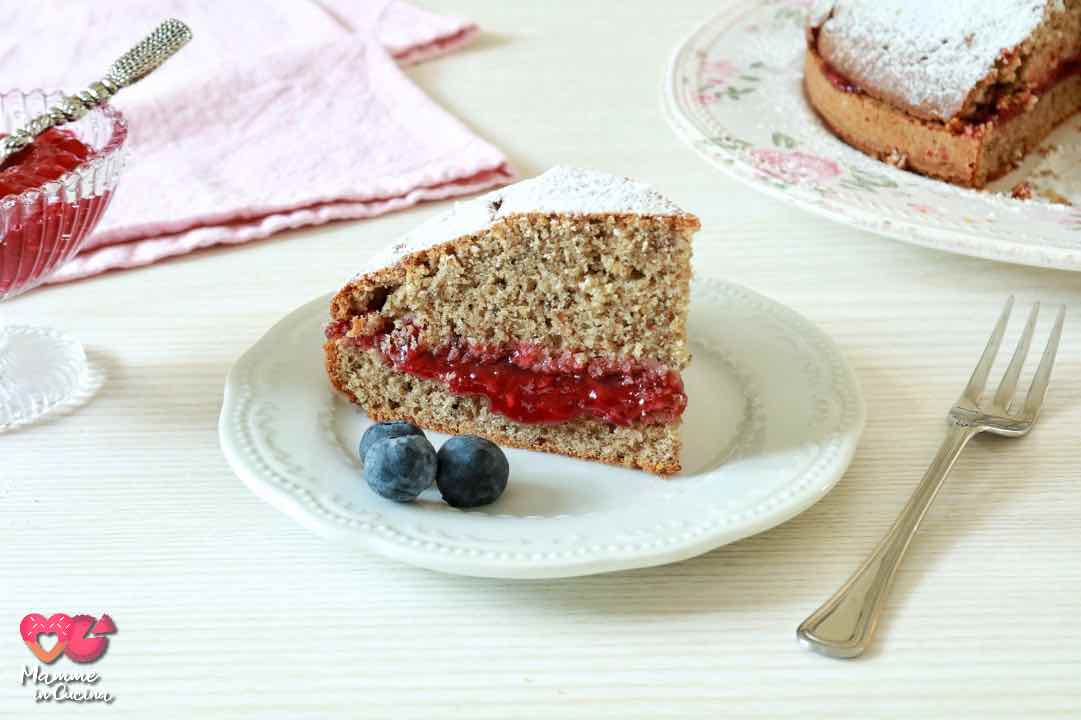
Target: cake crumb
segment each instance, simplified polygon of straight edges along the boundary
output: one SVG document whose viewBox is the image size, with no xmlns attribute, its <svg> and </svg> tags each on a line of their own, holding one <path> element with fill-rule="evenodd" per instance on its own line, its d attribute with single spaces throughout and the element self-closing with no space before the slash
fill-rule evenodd
<svg viewBox="0 0 1081 720">
<path fill-rule="evenodd" d="M 894 147 L 884 159 L 886 163 L 902 170 L 906 168 L 908 164 L 908 159 L 907 155 Z"/>
<path fill-rule="evenodd" d="M 1011 191 L 1011 196 L 1016 199 L 1023 200 L 1030 200 L 1033 196 L 1033 190 L 1031 185 L 1028 181 L 1024 181 L 1015 185 Z"/>
<path fill-rule="evenodd" d="M 1012 188 L 1010 195 L 1016 199 L 1044 201 L 1060 205 L 1070 205 L 1081 204 L 1081 169 L 1077 167 L 1076 159 L 1081 153 L 1081 145 L 1049 143 L 1038 148 L 1035 153 L 1041 158 L 1028 174 L 1025 180 Z"/>
</svg>

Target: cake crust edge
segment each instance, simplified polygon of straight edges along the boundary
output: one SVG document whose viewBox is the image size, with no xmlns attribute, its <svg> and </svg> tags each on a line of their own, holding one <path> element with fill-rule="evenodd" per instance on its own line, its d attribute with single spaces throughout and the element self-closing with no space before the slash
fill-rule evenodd
<svg viewBox="0 0 1081 720">
<path fill-rule="evenodd" d="M 829 77 L 826 60 L 811 46 L 805 52 L 803 87 L 810 104 L 832 133 L 854 148 L 885 163 L 965 187 L 978 189 L 1012 171 L 1026 154 L 1038 146 L 1054 128 L 1075 114 L 1081 104 L 1081 76 L 1076 75 L 1066 78 L 1041 95 L 1035 107 L 999 123 L 992 121 L 979 125 L 970 125 L 972 132 L 956 132 L 942 122 L 919 118 L 870 95 L 835 88 Z M 884 126 L 892 129 L 892 142 L 882 138 Z M 1066 102 L 1076 95 L 1076 103 Z"/>
</svg>

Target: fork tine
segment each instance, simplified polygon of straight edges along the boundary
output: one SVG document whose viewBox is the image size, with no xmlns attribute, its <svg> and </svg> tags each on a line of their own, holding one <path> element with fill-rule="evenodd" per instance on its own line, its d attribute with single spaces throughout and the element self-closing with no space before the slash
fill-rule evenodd
<svg viewBox="0 0 1081 720">
<path fill-rule="evenodd" d="M 1017 343 L 1016 348 L 1008 367 L 999 385 L 993 400 L 993 407 L 1005 414 L 1008 410 L 1016 390 L 1019 377 L 1029 350 L 1040 308 L 1040 303 L 1036 302 L 1033 306 L 1023 332 Z"/>
<path fill-rule="evenodd" d="M 978 403 L 985 386 L 990 371 L 996 357 L 1007 326 L 1014 302 L 1014 296 L 1010 295 L 1006 302 L 995 328 L 979 361 L 961 397 L 973 403 Z"/>
<path fill-rule="evenodd" d="M 1062 305 L 1059 310 L 1055 324 L 1025 400 L 1024 415 L 1028 418 L 1034 418 L 1039 412 L 1045 397 L 1063 329 L 1066 307 Z"/>
</svg>

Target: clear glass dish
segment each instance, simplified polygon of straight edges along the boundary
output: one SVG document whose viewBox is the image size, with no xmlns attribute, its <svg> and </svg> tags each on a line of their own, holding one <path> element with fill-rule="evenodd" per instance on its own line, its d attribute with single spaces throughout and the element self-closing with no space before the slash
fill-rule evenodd
<svg viewBox="0 0 1081 720">
<path fill-rule="evenodd" d="M 117 109 L 107 106 L 93 109 L 80 120 L 63 126 L 92 150 L 87 160 L 55 181 L 46 182 L 25 191 L 0 197 L 0 301 L 8 300 L 43 283 L 81 249 L 107 209 L 125 161 L 126 124 Z M 0 314 L 0 431 L 26 424 L 85 391 L 89 377 L 85 354 L 78 341 L 54 330 L 5 325 Z M 60 99 L 62 93 L 34 90 L 0 92 L 0 134 L 10 133 Z"/>
</svg>

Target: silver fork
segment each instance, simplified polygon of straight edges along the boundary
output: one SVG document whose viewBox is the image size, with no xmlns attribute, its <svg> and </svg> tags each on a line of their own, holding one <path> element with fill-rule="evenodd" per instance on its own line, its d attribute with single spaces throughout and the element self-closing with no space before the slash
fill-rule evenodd
<svg viewBox="0 0 1081 720">
<path fill-rule="evenodd" d="M 836 658 L 852 658 L 861 655 L 870 644 L 895 574 L 911 541 L 954 464 L 969 440 L 982 431 L 1013 438 L 1027 434 L 1035 424 L 1046 394 L 1064 323 L 1065 307 L 1060 308 L 1044 352 L 1023 404 L 1019 407 L 1013 402 L 1020 374 L 1030 347 L 1039 311 L 1039 303 L 1034 305 L 1011 360 L 990 403 L 983 398 L 985 386 L 1005 332 L 1014 302 L 1012 295 L 1007 301 L 984 352 L 960 398 L 949 412 L 947 436 L 925 475 L 895 523 L 870 556 L 839 590 L 798 627 L 797 636 L 801 644 L 817 652 Z"/>
</svg>

